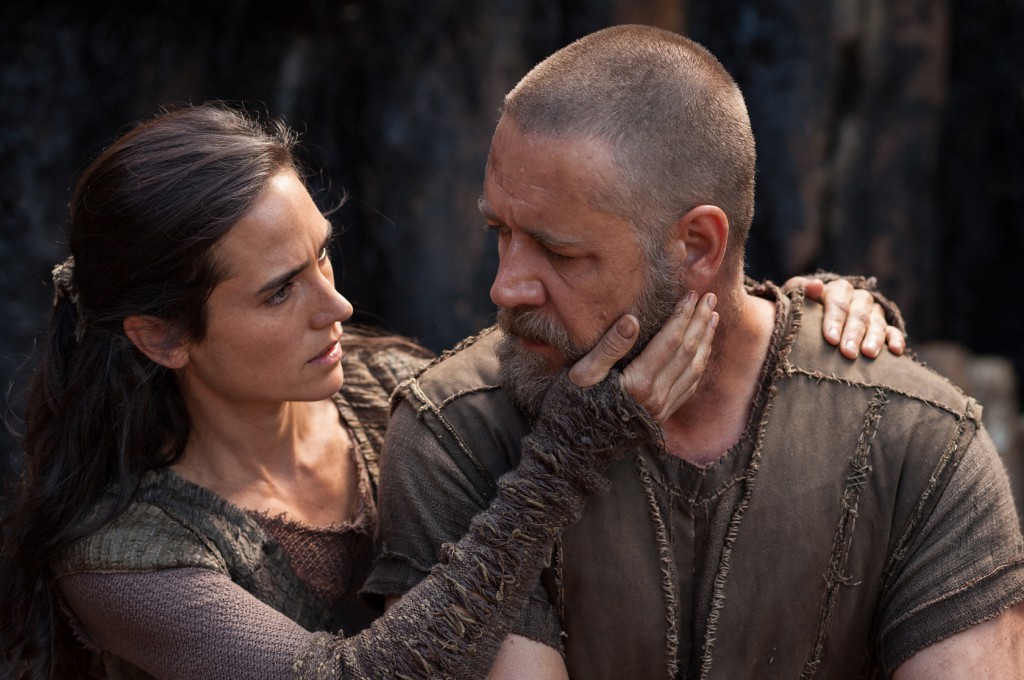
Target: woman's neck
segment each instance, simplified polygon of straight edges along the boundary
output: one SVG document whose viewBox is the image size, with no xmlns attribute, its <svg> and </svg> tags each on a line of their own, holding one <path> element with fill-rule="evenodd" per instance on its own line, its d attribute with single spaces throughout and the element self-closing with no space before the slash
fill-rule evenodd
<svg viewBox="0 0 1024 680">
<path fill-rule="evenodd" d="M 358 469 L 352 461 L 350 438 L 331 399 L 315 402 L 289 402 L 263 408 L 190 409 L 192 428 L 183 458 L 172 467 L 181 476 L 211 490 L 240 507 L 273 515 L 286 514 L 293 520 L 317 526 L 324 526 L 347 520 L 358 510 Z"/>
</svg>

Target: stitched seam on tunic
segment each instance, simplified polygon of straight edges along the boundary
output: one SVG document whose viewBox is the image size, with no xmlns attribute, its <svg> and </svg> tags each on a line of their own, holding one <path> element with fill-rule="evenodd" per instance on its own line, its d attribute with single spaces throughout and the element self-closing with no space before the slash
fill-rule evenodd
<svg viewBox="0 0 1024 680">
<path fill-rule="evenodd" d="M 896 564 L 905 560 L 910 541 L 918 525 L 922 520 L 931 499 L 943 478 L 949 463 L 957 453 L 963 443 L 964 436 L 969 426 L 976 424 L 975 403 L 974 399 L 969 399 L 964 413 L 958 418 L 956 431 L 949 445 L 933 471 L 928 483 L 917 504 L 909 520 L 905 529 L 898 540 L 882 573 L 883 592 L 888 589 L 890 579 L 894 576 Z"/>
<path fill-rule="evenodd" d="M 650 515 L 654 523 L 663 577 L 662 582 L 666 605 L 666 618 L 667 622 L 666 641 L 667 669 L 669 680 L 674 680 L 678 671 L 678 602 L 674 589 L 679 580 L 665 522 L 657 502 L 650 473 L 642 457 L 638 453 L 635 457 L 641 482 L 647 498 Z"/>
<path fill-rule="evenodd" d="M 711 668 L 718 621 L 724 604 L 724 590 L 730 567 L 731 551 L 739 532 L 739 526 L 750 500 L 759 468 L 764 444 L 766 427 L 771 417 L 774 401 L 777 394 L 777 381 L 786 373 L 793 344 L 801 326 L 803 294 L 798 291 L 791 296 L 790 324 L 784 335 L 780 332 L 782 327 L 777 325 L 772 335 L 770 347 L 778 349 L 777 361 L 766 389 L 765 401 L 744 483 L 743 495 L 738 503 L 728 524 L 721 557 L 713 583 L 710 611 L 708 616 L 699 672 L 699 680 L 707 680 Z M 767 285 L 765 289 L 775 290 L 773 286 Z M 767 356 L 771 357 L 772 348 Z M 776 315 L 781 310 L 777 307 Z"/>
<path fill-rule="evenodd" d="M 888 392 L 906 397 L 953 415 L 960 417 L 965 414 L 955 408 L 950 406 L 908 391 L 898 389 L 888 385 L 879 384 L 839 377 L 833 374 L 828 374 L 817 371 L 805 369 L 788 364 L 785 372 L 794 375 L 800 375 L 821 382 L 832 382 L 849 386 L 864 388 L 884 389 Z"/>
<path fill-rule="evenodd" d="M 885 391 L 879 389 L 868 405 L 854 455 L 850 462 L 852 470 L 848 477 L 842 500 L 842 510 L 833 544 L 833 548 L 826 576 L 826 593 L 820 616 L 816 638 L 810 655 L 800 676 L 802 680 L 809 680 L 815 676 L 820 665 L 830 622 L 840 585 L 853 586 L 857 585 L 849 574 L 844 574 L 851 548 L 860 494 L 873 467 L 867 461 L 872 441 L 877 433 L 879 424 L 888 401 Z"/>
<path fill-rule="evenodd" d="M 1024 559 L 1018 559 L 1000 566 L 985 574 L 962 584 L 957 588 L 932 599 L 905 613 L 880 632 L 880 638 L 888 635 L 893 629 L 897 628 L 921 612 L 933 607 L 970 590 L 980 584 L 1002 576 L 1006 572 L 1020 567 L 1024 563 Z M 964 625 L 964 629 L 968 628 L 985 619 Z M 1024 592 L 1017 596 L 1024 599 Z M 1012 606 L 1017 603 L 1012 603 L 1007 606 Z"/>
<path fill-rule="evenodd" d="M 749 473 L 745 472 L 744 473 L 735 475 L 713 490 L 706 494 L 686 494 L 683 496 L 687 502 L 692 507 L 698 508 L 706 514 L 710 511 L 710 506 L 723 496 L 737 484 L 744 481 L 747 477 Z"/>
<path fill-rule="evenodd" d="M 492 326 L 482 330 L 477 334 L 465 338 L 449 349 L 444 351 L 431 361 L 414 372 L 412 379 L 416 379 L 428 370 L 445 360 L 472 345 L 492 332 L 496 330 L 497 326 Z"/>
<path fill-rule="evenodd" d="M 415 409 L 417 418 L 422 419 L 424 413 L 430 412 L 445 431 L 452 439 L 486 484 L 491 496 L 496 493 L 497 487 L 496 482 L 480 461 L 476 457 L 455 428 L 443 415 L 440 408 L 434 404 L 415 381 L 411 381 L 404 387 L 420 402 L 420 406 Z"/>
<path fill-rule="evenodd" d="M 759 427 L 755 448 L 752 454 L 744 484 L 743 496 L 737 505 L 729 522 L 718 569 L 714 579 L 710 611 L 708 616 L 699 674 L 700 680 L 705 680 L 709 677 L 712 661 L 718 622 L 724 602 L 725 583 L 729 573 L 732 547 L 737 538 L 741 521 L 750 501 L 759 468 L 764 441 L 764 431 L 771 414 L 776 387 L 772 384 Z"/>
<path fill-rule="evenodd" d="M 561 631 L 560 635 L 563 641 L 569 637 L 564 625 L 565 617 L 564 576 L 564 561 L 562 541 L 562 536 L 560 535 L 554 542 L 552 554 L 553 568 L 559 621 L 562 622 Z"/>
<path fill-rule="evenodd" d="M 468 388 L 461 391 L 458 391 L 445 398 L 438 408 L 443 409 L 455 401 L 463 397 L 478 393 L 492 391 L 501 389 L 501 385 L 484 385 L 480 386 Z"/>
<path fill-rule="evenodd" d="M 745 480 L 747 475 L 746 470 L 725 480 L 719 486 L 704 492 L 687 492 L 675 483 L 667 482 L 654 474 L 651 475 L 652 484 L 666 495 L 673 495 L 679 497 L 692 508 L 697 508 L 706 513 L 712 504 L 728 492 L 737 484 Z M 699 472 L 701 468 L 693 468 Z M 749 434 L 744 440 L 749 439 Z"/>
<path fill-rule="evenodd" d="M 1024 593 L 1018 591 L 1002 602 L 1000 607 L 996 610 L 989 609 L 984 615 L 972 617 L 972 619 L 963 621 L 956 627 L 947 631 L 948 634 L 942 634 L 928 638 L 924 638 L 919 648 L 927 647 L 951 636 L 972 628 L 977 625 L 995 618 L 1010 608 L 1022 604 Z M 1022 561 L 1018 560 L 1002 566 L 982 578 L 976 579 L 952 592 L 950 597 L 954 597 L 978 584 L 994 578 L 998 579 L 1007 571 L 1020 566 Z M 924 606 L 916 608 L 915 613 L 937 604 L 941 604 L 946 598 L 938 598 L 932 600 Z M 895 623 L 878 634 L 880 639 L 886 639 L 892 630 L 898 627 Z M 898 657 L 895 664 L 896 668 L 905 661 L 909 656 Z M 900 622 L 904 621 L 910 616 L 909 612 L 907 616 L 901 617 Z"/>
</svg>

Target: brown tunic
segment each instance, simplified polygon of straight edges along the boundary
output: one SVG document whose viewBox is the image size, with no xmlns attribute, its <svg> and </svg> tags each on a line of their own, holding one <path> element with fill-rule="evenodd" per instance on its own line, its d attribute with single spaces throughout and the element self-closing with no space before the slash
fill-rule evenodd
<svg viewBox="0 0 1024 680">
<path fill-rule="evenodd" d="M 582 514 L 586 495 L 608 488 L 602 471 L 642 442 L 657 438 L 660 433 L 648 414 L 620 390 L 617 376 L 584 391 L 562 377 L 545 397 L 546 413 L 523 443 L 520 467 L 501 478 L 493 504 L 473 520 L 465 537 L 443 547 L 441 564 L 409 594 L 358 636 L 347 637 L 305 630 L 296 623 L 329 606 L 315 580 L 302 577 L 308 566 L 299 550 L 287 555 L 290 539 L 256 542 L 244 514 L 202 489 L 170 474 L 148 476 L 129 509 L 70 551 L 70 568 L 56 580 L 77 619 L 82 622 L 83 642 L 95 652 L 92 676 L 128 680 L 158 677 L 170 680 L 219 680 L 227 669 L 240 680 L 291 677 L 299 678 L 373 680 L 380 678 L 484 678 L 540 576 L 544 559 L 562 529 Z M 319 602 L 303 596 L 311 590 Z"/>
<path fill-rule="evenodd" d="M 1024 551 L 1005 473 L 990 441 L 979 428 L 979 407 L 944 380 L 906 356 L 847 362 L 820 338 L 820 306 L 778 296 L 775 334 L 744 437 L 721 461 L 699 468 L 646 447 L 611 469 L 612 493 L 590 499 L 580 523 L 567 529 L 545 582 L 562 624 L 567 665 L 572 678 L 870 677 L 890 673 L 916 650 L 987 619 L 1024 598 Z M 383 469 L 380 539 L 383 552 L 366 587 L 373 592 L 400 592 L 433 562 L 437 544 L 459 536 L 469 518 L 489 497 L 487 477 L 515 464 L 516 442 L 529 425 L 512 407 L 498 384 L 492 332 L 430 369 L 407 388 L 390 427 Z M 550 641 L 541 604 L 523 634 Z M 756 292 L 775 298 L 774 288 Z"/>
<path fill-rule="evenodd" d="M 389 397 L 394 387 L 424 361 L 422 357 L 399 348 L 348 346 L 343 361 L 346 382 L 335 398 L 341 420 L 349 427 L 360 472 L 361 513 L 353 525 L 317 529 L 244 511 L 209 490 L 189 482 L 168 469 L 146 472 L 131 505 L 102 528 L 71 546 L 51 565 L 55 580 L 77 574 L 134 574 L 167 570 L 197 568 L 225 576 L 263 602 L 308 630 L 354 633 L 366 627 L 378 613 L 358 599 L 358 592 L 372 559 L 372 534 L 377 515 L 375 501 L 379 458 L 387 420 Z M 88 646 L 89 638 L 69 611 L 70 624 Z M 95 663 L 110 670 L 121 661 L 98 658 Z"/>
</svg>

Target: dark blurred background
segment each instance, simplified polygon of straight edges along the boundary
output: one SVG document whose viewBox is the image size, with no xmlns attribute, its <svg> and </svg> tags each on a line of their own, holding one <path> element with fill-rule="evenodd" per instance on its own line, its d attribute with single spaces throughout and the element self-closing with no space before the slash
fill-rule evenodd
<svg viewBox="0 0 1024 680">
<path fill-rule="evenodd" d="M 487 3 L 445 0 L 290 0 L 165 0 L 118 2 L 6 0 L 0 10 L 0 371 L 8 388 L 7 422 L 19 429 L 20 395 L 31 372 L 28 364 L 52 303 L 49 269 L 66 255 L 62 238 L 67 200 L 77 174 L 128 122 L 153 114 L 160 103 L 217 99 L 249 101 L 302 130 L 312 162 L 322 168 L 319 196 L 326 204 L 344 191 L 351 197 L 334 219 L 346 228 L 337 257 L 341 288 L 360 312 L 358 319 L 415 337 L 437 351 L 488 323 L 493 309 L 487 294 L 496 261 L 495 245 L 474 208 L 500 98 L 535 62 L 577 37 L 611 24 L 637 21 L 684 32 L 709 47 L 735 76 L 746 95 L 759 148 L 758 209 L 749 249 L 749 273 L 776 281 L 818 268 L 874 276 L 905 312 L 915 349 L 985 404 L 990 427 L 1013 472 L 1019 458 L 1021 421 L 1016 389 L 1024 369 L 1024 266 L 1024 2 L 1009 0 L 498 0 Z M 17 444 L 10 435 L 0 439 L 0 480 L 9 479 Z"/>
</svg>

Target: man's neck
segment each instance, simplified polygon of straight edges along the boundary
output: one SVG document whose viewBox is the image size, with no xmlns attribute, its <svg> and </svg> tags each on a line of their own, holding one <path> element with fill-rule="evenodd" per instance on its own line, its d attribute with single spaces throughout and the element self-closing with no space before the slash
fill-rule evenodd
<svg viewBox="0 0 1024 680">
<path fill-rule="evenodd" d="M 775 305 L 769 300 L 750 295 L 741 287 L 717 306 L 722 317 L 705 375 L 695 394 L 663 426 L 668 453 L 698 465 L 709 464 L 721 458 L 743 435 L 769 348 L 775 321 Z"/>
</svg>

